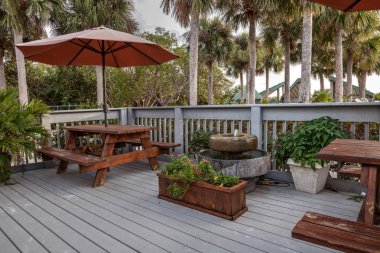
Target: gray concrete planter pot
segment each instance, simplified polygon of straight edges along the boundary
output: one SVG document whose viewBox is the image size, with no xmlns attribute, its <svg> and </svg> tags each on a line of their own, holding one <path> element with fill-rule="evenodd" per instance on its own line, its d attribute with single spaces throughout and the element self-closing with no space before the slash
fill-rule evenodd
<svg viewBox="0 0 380 253">
<path fill-rule="evenodd" d="M 290 167 L 290 171 L 291 171 L 294 183 L 296 190 L 311 193 L 316 194 L 323 190 L 325 186 L 329 172 L 330 164 L 328 164 L 323 167 L 319 166 L 314 170 L 308 166 L 302 166 L 289 159 L 287 163 Z"/>
</svg>

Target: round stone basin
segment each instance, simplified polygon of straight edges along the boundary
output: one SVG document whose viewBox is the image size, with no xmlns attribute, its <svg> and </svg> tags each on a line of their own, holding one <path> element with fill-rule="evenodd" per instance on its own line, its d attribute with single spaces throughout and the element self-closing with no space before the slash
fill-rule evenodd
<svg viewBox="0 0 380 253">
<path fill-rule="evenodd" d="M 238 176 L 242 178 L 249 178 L 258 177 L 268 173 L 271 167 L 271 158 L 270 154 L 264 151 L 260 150 L 256 150 L 240 153 L 234 154 L 229 153 L 227 157 L 225 152 L 221 152 L 214 150 L 208 149 L 200 152 L 198 159 L 201 160 L 208 160 L 215 170 L 220 172 L 224 175 L 234 176 Z"/>
<path fill-rule="evenodd" d="M 256 136 L 252 135 L 245 134 L 241 134 L 236 136 L 233 134 L 219 134 L 215 135 L 211 135 L 210 137 L 209 144 L 210 149 L 217 151 L 226 152 L 244 152 L 254 150 L 256 149 L 258 144 L 258 140 Z"/>
</svg>

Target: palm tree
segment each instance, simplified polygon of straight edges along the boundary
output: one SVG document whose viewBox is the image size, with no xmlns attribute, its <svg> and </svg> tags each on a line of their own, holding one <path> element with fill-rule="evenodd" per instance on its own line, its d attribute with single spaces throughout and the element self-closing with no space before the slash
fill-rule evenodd
<svg viewBox="0 0 380 253">
<path fill-rule="evenodd" d="M 44 28 L 53 9 L 61 5 L 61 0 L 41 0 L 37 1 L 33 0 L 2 0 L 1 8 L 7 14 L 3 21 L 4 24 L 13 31 L 14 44 L 23 43 L 24 32 L 28 29 L 32 29 L 34 33 L 40 36 L 44 33 Z M 21 104 L 28 104 L 28 92 L 26 79 L 25 60 L 20 50 L 15 47 L 15 52 L 17 67 L 19 94 L 19 99 Z"/>
<path fill-rule="evenodd" d="M 366 84 L 367 76 L 373 73 L 380 73 L 380 36 L 379 32 L 375 32 L 371 37 L 366 40 L 361 42 L 354 54 L 353 59 L 356 74 L 358 78 L 359 88 L 359 98 L 363 99 L 365 96 Z"/>
<path fill-rule="evenodd" d="M 200 54 L 202 59 L 207 67 L 208 71 L 208 104 L 214 104 L 213 71 L 213 65 L 216 60 L 219 64 L 222 60 L 227 60 L 231 52 L 233 44 L 232 30 L 230 26 L 223 24 L 219 18 L 214 18 L 210 20 L 208 19 L 201 19 L 200 24 L 199 42 Z"/>
<path fill-rule="evenodd" d="M 331 36 L 334 43 L 335 53 L 335 72 L 336 76 L 335 87 L 335 98 L 337 102 L 343 102 L 343 40 L 343 35 L 345 28 L 350 29 L 348 19 L 350 13 L 344 13 L 330 8 L 326 8 L 321 14 L 316 21 L 320 27 L 324 27 L 325 31 L 329 31 L 329 35 L 326 36 Z"/>
<path fill-rule="evenodd" d="M 296 43 L 300 36 L 301 22 L 300 16 L 301 10 L 300 6 L 297 2 L 293 1 L 279 1 L 278 9 L 277 7 L 276 12 L 276 16 L 275 20 L 270 13 L 263 18 L 262 23 L 262 35 L 267 42 L 268 43 L 272 43 L 280 37 L 284 52 L 284 59 L 285 77 L 284 102 L 289 104 L 290 100 L 290 74 L 291 52 L 296 46 Z"/>
<path fill-rule="evenodd" d="M 197 96 L 198 62 L 199 29 L 200 25 L 200 15 L 209 13 L 213 7 L 213 1 L 207 0 L 162 0 L 161 5 L 165 14 L 171 13 L 180 24 L 181 26 L 186 27 L 190 26 L 190 45 L 189 80 L 189 90 L 190 105 L 197 105 Z"/>
<path fill-rule="evenodd" d="M 244 105 L 244 79 L 243 77 L 248 68 L 249 59 L 247 50 L 248 46 L 248 34 L 242 33 L 243 34 L 236 35 L 234 39 L 234 43 L 231 54 L 228 61 L 227 66 L 227 75 L 240 79 L 240 103 Z"/>
<path fill-rule="evenodd" d="M 309 103 L 310 97 L 311 80 L 312 50 L 312 34 L 313 12 L 311 4 L 307 0 L 303 0 L 303 18 L 302 39 L 302 43 L 301 76 L 301 81 L 299 93 L 299 101 L 305 103 Z"/>
<path fill-rule="evenodd" d="M 257 59 L 256 50 L 256 35 L 257 31 L 256 29 L 257 23 L 262 14 L 269 12 L 276 9 L 278 1 L 272 0 L 217 0 L 217 8 L 221 10 L 223 14 L 224 19 L 228 22 L 232 24 L 236 29 L 241 25 L 244 27 L 249 26 L 249 43 L 248 47 L 249 55 L 248 77 L 247 90 L 247 103 L 255 103 L 255 80 Z"/>
<path fill-rule="evenodd" d="M 6 84 L 5 72 L 4 59 L 6 49 L 7 49 L 11 48 L 10 37 L 11 39 L 11 34 L 5 25 L 2 25 L 2 21 L 4 20 L 6 14 L 5 13 L 0 6 L 0 90 L 5 89 L 7 85 Z"/>
<path fill-rule="evenodd" d="M 77 0 L 67 0 L 65 7 L 65 11 L 60 10 L 54 13 L 53 18 L 54 21 L 53 26 L 53 32 L 58 35 L 79 31 L 103 25 L 121 31 L 132 33 L 137 30 L 137 23 L 133 17 L 134 5 L 133 0 L 91 0 L 87 1 Z M 102 66 L 95 66 L 97 81 L 97 102 L 99 106 L 103 103 L 103 83 Z"/>
<path fill-rule="evenodd" d="M 380 25 L 378 12 L 372 11 L 366 12 L 359 12 L 351 13 L 348 17 L 348 22 L 350 23 L 345 30 L 344 40 L 343 42 L 346 55 L 346 63 L 348 94 L 352 94 L 352 78 L 353 74 L 354 54 L 358 47 L 371 36 L 378 31 Z M 352 96 L 348 96 L 348 101 L 352 101 Z"/>
<path fill-rule="evenodd" d="M 269 93 L 269 83 L 270 85 L 269 75 L 271 71 L 278 73 L 282 71 L 284 67 L 283 51 L 279 40 L 275 40 L 274 42 L 270 42 L 266 41 L 261 37 L 259 40 L 262 47 L 262 52 L 261 57 L 258 57 L 258 63 L 259 69 L 261 68 L 260 72 L 261 72 L 265 73 L 266 87 L 266 93 L 264 99 L 268 101 Z"/>
</svg>

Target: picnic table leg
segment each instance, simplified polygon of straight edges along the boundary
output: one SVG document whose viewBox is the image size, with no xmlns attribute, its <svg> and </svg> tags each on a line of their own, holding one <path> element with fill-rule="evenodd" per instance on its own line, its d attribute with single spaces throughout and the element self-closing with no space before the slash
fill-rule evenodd
<svg viewBox="0 0 380 253">
<path fill-rule="evenodd" d="M 74 133 L 70 131 L 68 131 L 67 136 L 66 144 L 65 148 L 66 150 L 70 150 L 74 148 L 75 146 L 75 139 L 76 137 Z M 68 163 L 67 161 L 63 161 L 61 160 L 58 167 L 57 172 L 57 174 L 62 174 L 66 173 L 68 167 Z"/>
<path fill-rule="evenodd" d="M 152 146 L 150 142 L 150 139 L 148 138 L 141 138 L 141 140 L 140 138 L 142 145 L 144 149 L 151 148 L 152 148 Z M 153 158 L 148 158 L 149 161 L 152 169 L 154 170 L 158 168 L 159 166 L 157 159 L 157 157 L 151 157 Z"/>
<path fill-rule="evenodd" d="M 379 171 L 378 173 L 378 168 L 373 166 L 363 165 L 364 166 L 368 168 L 368 188 L 366 196 L 365 205 L 365 209 L 364 220 L 365 224 L 373 225 L 375 220 L 376 210 L 377 197 L 378 177 Z"/>
<path fill-rule="evenodd" d="M 92 187 L 94 188 L 99 186 L 103 186 L 105 181 L 106 176 L 109 169 L 107 166 L 106 168 L 102 168 L 97 170 L 96 175 L 94 179 Z M 104 140 L 104 145 L 102 151 L 101 157 L 107 157 L 112 155 L 113 153 L 115 144 L 113 143 L 109 143 L 109 141 L 108 141 L 110 137 L 108 134 L 103 140 Z"/>
</svg>

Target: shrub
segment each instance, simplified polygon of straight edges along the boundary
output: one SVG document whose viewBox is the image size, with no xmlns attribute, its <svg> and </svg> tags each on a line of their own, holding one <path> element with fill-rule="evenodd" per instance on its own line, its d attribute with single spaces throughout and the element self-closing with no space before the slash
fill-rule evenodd
<svg viewBox="0 0 380 253">
<path fill-rule="evenodd" d="M 47 112 L 48 110 L 47 106 L 39 100 L 32 100 L 29 104 L 20 106 L 18 102 L 18 95 L 15 89 L 11 88 L 4 90 L 0 90 L 0 183 L 7 183 L 10 177 L 10 168 L 12 159 L 15 159 L 24 155 L 31 156 L 35 149 L 36 142 L 40 141 L 42 136 L 47 136 L 47 132 L 40 124 L 39 120 L 41 115 Z"/>
<path fill-rule="evenodd" d="M 278 157 L 283 163 L 290 158 L 295 162 L 299 163 L 303 166 L 309 166 L 315 169 L 316 165 L 324 166 L 326 161 L 320 160 L 316 158 L 316 154 L 334 140 L 338 138 L 348 138 L 349 136 L 348 131 L 342 129 L 338 120 L 327 117 L 322 117 L 304 123 L 296 128 L 295 132 L 280 135 L 275 144 L 275 152 Z"/>
<path fill-rule="evenodd" d="M 209 140 L 211 135 L 216 134 L 216 132 L 214 131 L 194 131 L 192 135 L 192 138 L 189 145 L 189 153 L 191 154 L 195 154 L 199 152 L 200 150 L 209 148 Z"/>
</svg>

